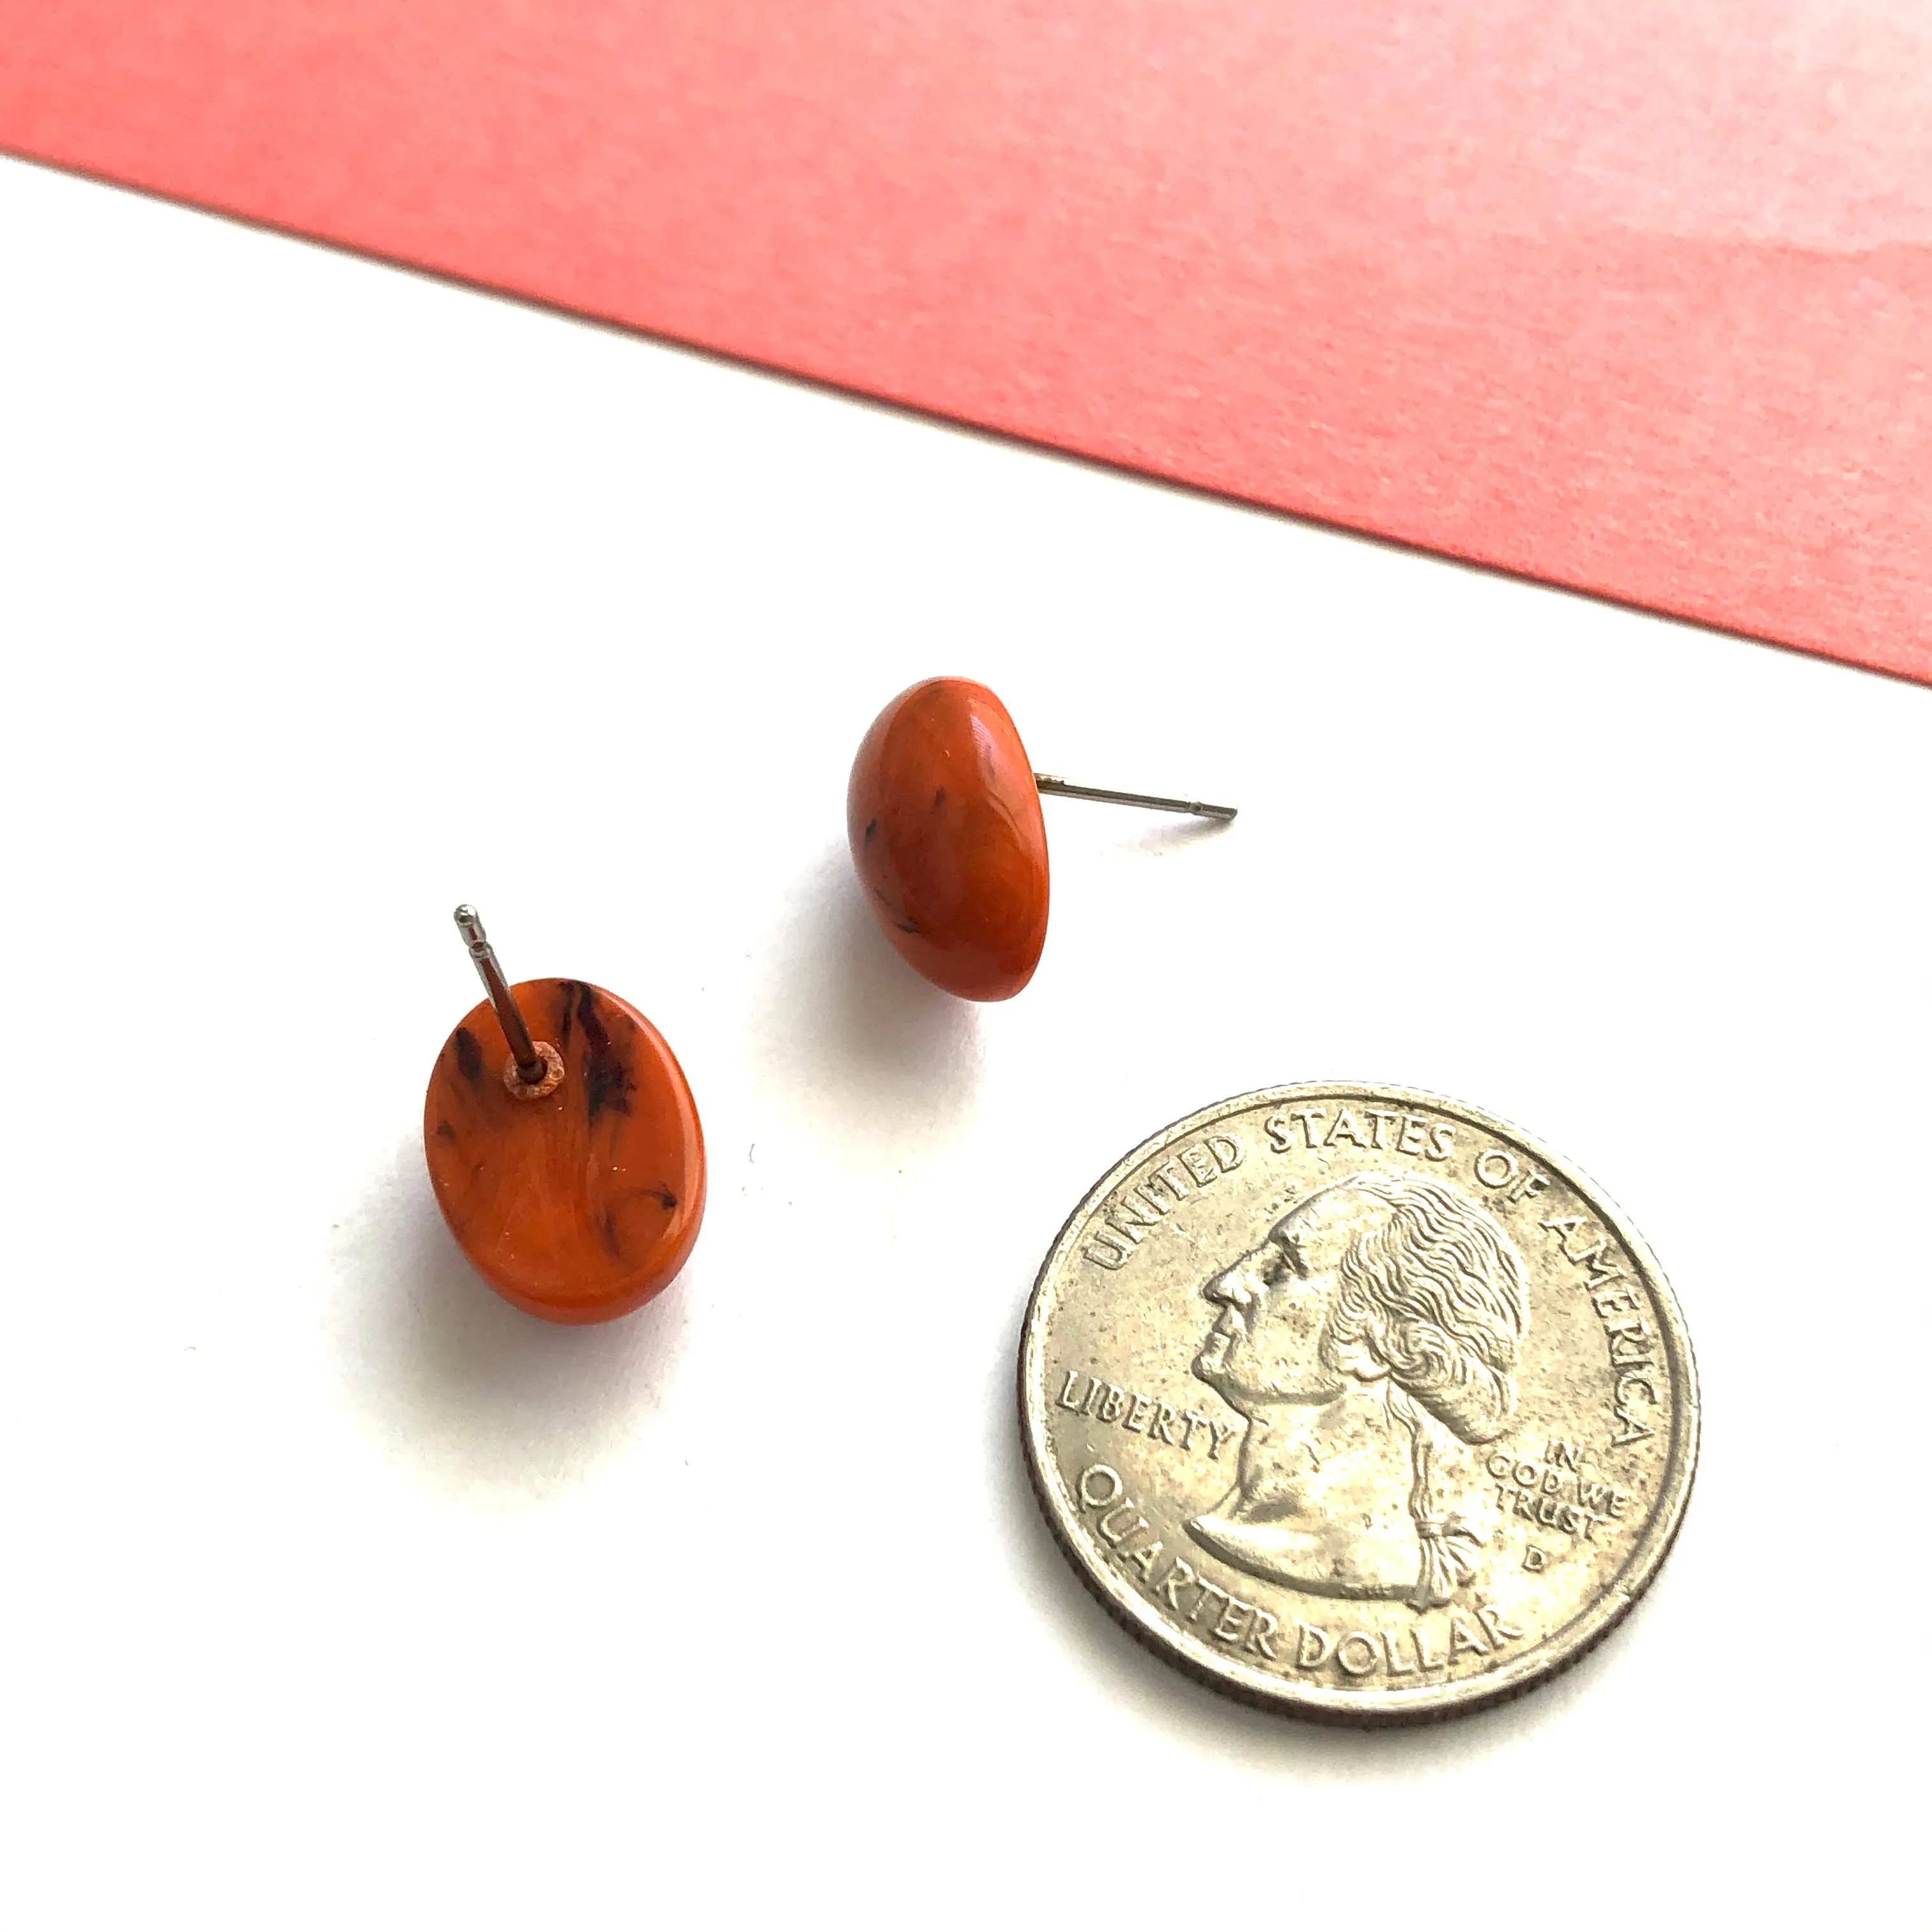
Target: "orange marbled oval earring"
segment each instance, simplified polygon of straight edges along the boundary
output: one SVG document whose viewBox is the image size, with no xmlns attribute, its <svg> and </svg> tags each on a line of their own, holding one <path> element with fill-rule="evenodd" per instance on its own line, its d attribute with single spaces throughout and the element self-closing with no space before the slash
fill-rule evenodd
<svg viewBox="0 0 1932 1932">
<path fill-rule="evenodd" d="M 854 860 L 874 912 L 890 941 L 915 969 L 952 994 L 980 1000 L 1005 1000 L 1019 992 L 1032 977 L 1044 946 L 1048 913 L 1048 863 L 1044 823 L 1031 766 L 1013 722 L 999 698 L 985 686 L 963 679 L 940 677 L 914 686 L 888 704 L 866 734 L 854 761 L 848 790 L 848 832 Z"/>
<path fill-rule="evenodd" d="M 512 993 L 550 1072 L 538 1089 L 522 1086 L 502 1028 L 488 1000 L 478 1004 L 450 1036 L 434 1066 L 426 1095 L 424 1129 L 427 1162 L 438 1203 L 455 1238 L 480 1274 L 504 1298 L 532 1315 L 566 1324 L 600 1322 L 633 1312 L 667 1286 L 685 1263 L 698 1235 L 706 1197 L 706 1163 L 700 1121 L 686 1080 L 668 1045 L 643 1015 L 611 993 L 581 981 L 544 978 L 517 985 Z"/>
</svg>

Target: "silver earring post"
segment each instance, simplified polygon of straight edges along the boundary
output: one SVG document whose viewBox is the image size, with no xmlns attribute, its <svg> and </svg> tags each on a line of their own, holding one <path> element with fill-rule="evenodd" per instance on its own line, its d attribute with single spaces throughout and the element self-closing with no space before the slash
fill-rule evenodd
<svg viewBox="0 0 1932 1932">
<path fill-rule="evenodd" d="M 1076 784 L 1058 776 L 1036 773 L 1033 776 L 1037 790 L 1042 794 L 1159 810 L 1228 822 L 1238 816 L 1236 807 Z"/>
<path fill-rule="evenodd" d="M 518 1006 L 476 910 L 464 904 L 455 908 L 454 916 L 509 1046 L 520 1081 L 534 1087 L 544 1081 L 548 1068 Z"/>
</svg>

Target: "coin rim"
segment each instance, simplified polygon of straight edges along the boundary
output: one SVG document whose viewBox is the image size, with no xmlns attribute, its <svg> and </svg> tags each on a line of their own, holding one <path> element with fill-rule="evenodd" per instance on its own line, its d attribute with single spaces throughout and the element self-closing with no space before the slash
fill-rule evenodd
<svg viewBox="0 0 1932 1932">
<path fill-rule="evenodd" d="M 1574 1665 L 1612 1632 L 1654 1580 L 1680 1530 L 1696 1470 L 1701 1438 L 1701 1407 L 1694 1353 L 1675 1294 L 1652 1251 L 1612 1198 L 1575 1166 L 1504 1120 L 1461 1101 L 1412 1088 L 1349 1080 L 1304 1082 L 1258 1090 L 1199 1108 L 1156 1132 L 1113 1165 L 1086 1192 L 1063 1225 L 1036 1275 L 1024 1320 L 1016 1364 L 1019 1418 L 1030 1482 L 1043 1516 L 1077 1574 L 1112 1614 L 1166 1660 L 1211 1688 L 1247 1703 L 1318 1721 L 1368 1727 L 1436 1721 L 1504 1702 Z M 1295 1101 L 1354 1096 L 1394 1100 L 1439 1110 L 1503 1138 L 1543 1164 L 1592 1204 L 1634 1261 L 1651 1293 L 1672 1370 L 1674 1402 L 1670 1462 L 1637 1546 L 1605 1591 L 1576 1616 L 1493 1673 L 1456 1682 L 1394 1690 L 1353 1691 L 1300 1684 L 1207 1652 L 1198 1657 L 1157 1610 L 1084 1547 L 1075 1531 L 1079 1513 L 1062 1479 L 1046 1433 L 1043 1300 L 1049 1278 L 1075 1242 L 1076 1230 L 1121 1179 L 1163 1147 L 1234 1112 Z"/>
</svg>

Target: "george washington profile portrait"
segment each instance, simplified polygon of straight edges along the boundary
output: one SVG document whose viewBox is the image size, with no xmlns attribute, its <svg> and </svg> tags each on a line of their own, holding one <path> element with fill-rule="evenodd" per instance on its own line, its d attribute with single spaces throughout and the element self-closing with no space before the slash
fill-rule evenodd
<svg viewBox="0 0 1932 1932">
<path fill-rule="evenodd" d="M 1511 1240 L 1489 1213 L 1439 1180 L 1367 1172 L 1312 1191 L 1292 1205 L 1259 1246 L 1207 1282 L 1201 1292 L 1216 1312 L 1192 1372 L 1246 1420 L 1235 1486 L 1215 1508 L 1187 1524 L 1196 1541 L 1250 1574 L 1327 1596 L 1404 1601 L 1418 1611 L 1445 1604 L 1474 1575 L 1484 1537 L 1450 1510 L 1438 1485 L 1437 1460 L 1453 1439 L 1475 1445 L 1502 1434 L 1516 1406 L 1516 1366 L 1528 1322 L 1525 1268 Z"/>
</svg>

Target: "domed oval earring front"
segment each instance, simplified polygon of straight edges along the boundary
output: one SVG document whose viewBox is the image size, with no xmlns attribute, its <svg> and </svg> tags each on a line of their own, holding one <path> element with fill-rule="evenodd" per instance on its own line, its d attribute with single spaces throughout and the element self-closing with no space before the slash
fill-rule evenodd
<svg viewBox="0 0 1932 1932">
<path fill-rule="evenodd" d="M 848 784 L 848 835 L 854 863 L 872 910 L 890 942 L 917 971 L 951 994 L 979 1000 L 1003 1000 L 1019 993 L 1032 978 L 1046 943 L 1049 898 L 1047 842 L 1039 796 L 1044 792 L 1232 820 L 1234 808 L 1080 786 L 1034 772 L 1013 722 L 998 697 L 984 686 L 961 678 L 936 678 L 909 688 L 881 711 L 860 744 Z"/>
<path fill-rule="evenodd" d="M 706 1162 L 700 1122 L 688 1085 L 670 1048 L 646 1018 L 621 998 L 585 981 L 547 978 L 508 986 L 474 910 L 465 905 L 454 914 L 488 994 L 453 1031 L 437 1058 L 425 1095 L 424 1154 L 438 1204 L 459 1245 L 490 1287 L 522 1310 L 548 1321 L 579 1325 L 632 1313 L 667 1286 L 686 1262 L 698 1235 L 706 1200 Z"/>
</svg>

